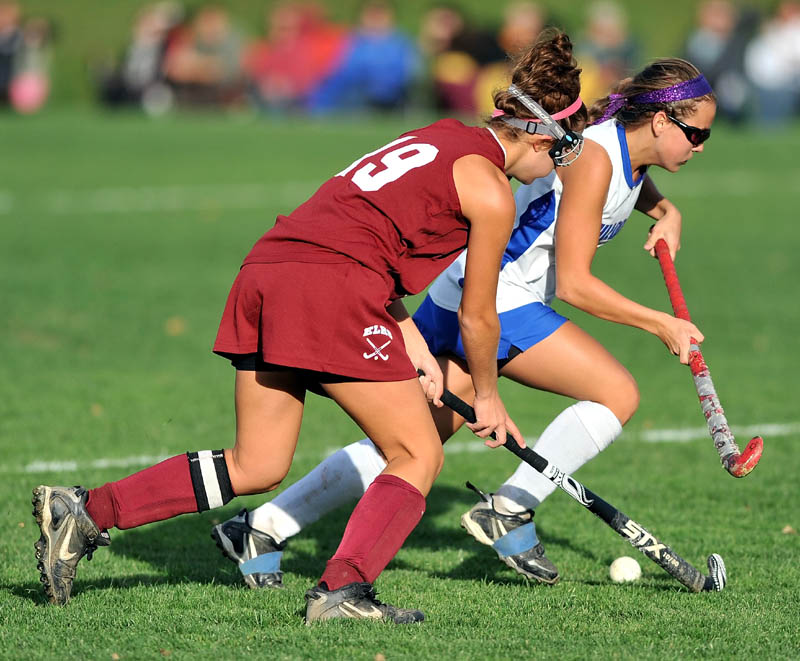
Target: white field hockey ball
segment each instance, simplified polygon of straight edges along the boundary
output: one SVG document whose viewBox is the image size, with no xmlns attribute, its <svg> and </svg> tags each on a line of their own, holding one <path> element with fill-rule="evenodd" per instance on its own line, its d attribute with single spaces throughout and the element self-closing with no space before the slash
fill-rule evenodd
<svg viewBox="0 0 800 661">
<path fill-rule="evenodd" d="M 628 556 L 624 556 L 618 558 L 611 563 L 609 570 L 609 574 L 612 581 L 616 583 L 623 583 L 635 581 L 641 577 L 641 569 L 639 563 L 633 558 Z"/>
</svg>

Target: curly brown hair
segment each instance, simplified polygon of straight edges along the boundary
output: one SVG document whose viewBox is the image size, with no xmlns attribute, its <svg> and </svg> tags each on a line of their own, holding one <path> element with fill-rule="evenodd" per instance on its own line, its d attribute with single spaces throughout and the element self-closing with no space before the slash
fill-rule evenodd
<svg viewBox="0 0 800 661">
<path fill-rule="evenodd" d="M 625 105 L 614 114 L 618 122 L 624 126 L 634 127 L 646 123 L 656 112 L 663 111 L 678 118 L 685 117 L 694 112 L 699 104 L 704 101 L 717 102 L 713 92 L 700 97 L 669 102 L 637 103 L 631 100 L 636 96 L 657 90 L 664 89 L 700 76 L 700 72 L 692 63 L 679 58 L 662 58 L 653 62 L 633 77 L 622 80 L 611 90 L 612 94 L 622 95 L 626 100 Z M 611 99 L 607 96 L 594 103 L 589 111 L 590 121 L 594 122 L 603 117 Z"/>
<path fill-rule="evenodd" d="M 573 44 L 567 34 L 555 28 L 545 29 L 529 48 L 520 52 L 515 58 L 511 77 L 514 84 L 551 114 L 555 113 L 569 106 L 580 96 L 580 70 L 573 55 Z M 496 90 L 493 96 L 495 107 L 508 115 L 524 119 L 533 118 L 530 112 L 506 89 Z M 577 112 L 558 122 L 565 128 L 580 132 L 586 123 L 588 115 L 586 107 L 582 106 Z M 523 130 L 511 127 L 499 118 L 491 118 L 487 123 L 492 128 L 518 138 L 525 134 Z"/>
</svg>

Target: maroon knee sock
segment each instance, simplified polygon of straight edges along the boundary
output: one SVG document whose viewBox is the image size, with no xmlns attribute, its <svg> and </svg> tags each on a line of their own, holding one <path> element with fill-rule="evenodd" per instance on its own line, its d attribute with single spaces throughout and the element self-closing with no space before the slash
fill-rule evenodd
<svg viewBox="0 0 800 661">
<path fill-rule="evenodd" d="M 353 582 L 373 582 L 397 552 L 421 518 L 425 510 L 425 498 L 417 488 L 400 478 L 392 475 L 379 475 L 370 486 L 355 508 L 349 520 L 341 542 L 335 554 L 328 562 L 320 583 L 325 582 L 331 591 Z"/>
<path fill-rule="evenodd" d="M 185 453 L 166 460 L 123 479 L 89 491 L 87 511 L 101 530 L 113 528 L 126 529 L 173 517 L 182 513 L 198 512 L 198 506 L 190 472 L 189 461 Z"/>
</svg>

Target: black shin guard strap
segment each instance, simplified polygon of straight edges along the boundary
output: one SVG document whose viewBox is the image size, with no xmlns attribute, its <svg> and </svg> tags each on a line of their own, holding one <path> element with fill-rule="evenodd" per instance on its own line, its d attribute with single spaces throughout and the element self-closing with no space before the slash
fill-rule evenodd
<svg viewBox="0 0 800 661">
<path fill-rule="evenodd" d="M 228 472 L 223 450 L 207 451 L 187 452 L 194 492 L 199 512 L 223 506 L 235 497 Z"/>
</svg>

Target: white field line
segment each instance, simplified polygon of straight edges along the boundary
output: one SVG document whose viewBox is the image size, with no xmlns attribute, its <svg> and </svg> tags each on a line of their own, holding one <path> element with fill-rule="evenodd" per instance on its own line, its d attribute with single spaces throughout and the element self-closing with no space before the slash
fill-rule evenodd
<svg viewBox="0 0 800 661">
<path fill-rule="evenodd" d="M 0 473 L 43 473 L 52 472 L 56 473 L 69 472 L 75 472 L 85 470 L 112 468 L 128 468 L 155 464 L 169 457 L 167 456 L 152 456 L 142 455 L 119 458 L 103 458 L 82 463 L 75 461 L 34 461 L 18 468 L 4 466 L 0 468 Z"/>
<path fill-rule="evenodd" d="M 143 455 L 117 458 L 103 458 L 85 462 L 69 461 L 47 461 L 39 460 L 20 466 L 0 465 L 0 474 L 69 473 L 108 468 L 121 468 L 128 469 L 152 465 L 166 459 L 169 455 L 159 456 Z M 710 438 L 706 427 L 644 430 L 635 435 L 631 434 L 625 437 L 647 443 L 681 443 Z M 783 424 L 777 423 L 737 427 L 731 428 L 742 448 L 753 435 L 763 435 L 768 441 L 775 438 L 800 434 L 800 422 Z M 487 450 L 482 441 L 476 440 L 449 441 L 445 446 L 446 454 L 451 455 L 482 452 Z M 319 456 L 319 460 L 336 452 L 339 447 L 330 447 Z M 525 437 L 526 444 L 531 447 L 536 443 L 537 437 Z M 303 456 L 310 459 L 309 454 L 300 450 L 296 456 Z"/>
<path fill-rule="evenodd" d="M 92 213 L 101 214 L 196 211 L 210 209 L 229 210 L 262 208 L 268 205 L 293 206 L 307 198 L 323 181 L 298 180 L 279 183 L 252 183 L 192 185 L 102 187 L 85 189 L 53 189 L 42 191 L 35 201 L 36 208 L 55 215 Z M 683 197 L 707 197 L 711 194 L 740 197 L 770 194 L 797 195 L 800 191 L 796 183 L 800 178 L 800 170 L 781 171 L 778 175 L 749 170 L 707 172 L 674 183 L 674 194 Z M 11 213 L 20 204 L 13 191 L 0 189 L 0 215 Z M 669 188 L 669 182 L 665 180 L 664 185 Z"/>
<path fill-rule="evenodd" d="M 731 427 L 732 432 L 737 440 L 738 444 L 743 448 L 750 439 L 757 435 L 769 438 L 793 435 L 800 433 L 800 423 L 772 424 L 767 423 L 762 425 L 736 426 Z M 701 438 L 710 437 L 707 426 L 693 428 L 653 430 L 643 430 L 640 434 L 641 440 L 648 443 L 671 442 L 687 442 Z"/>
<path fill-rule="evenodd" d="M 684 443 L 702 439 L 710 439 L 710 434 L 707 427 L 693 427 L 689 428 L 657 429 L 643 430 L 636 432 L 625 432 L 622 436 L 627 440 L 636 440 L 647 443 Z M 796 423 L 769 423 L 761 425 L 739 426 L 734 426 L 730 429 L 742 447 L 754 436 L 759 435 L 769 439 L 800 434 L 800 422 Z M 481 451 L 485 447 L 482 441 L 470 440 L 468 441 L 451 441 L 445 445 L 445 452 L 455 454 L 475 452 Z M 539 438 L 526 436 L 525 443 L 531 448 Z"/>
</svg>

